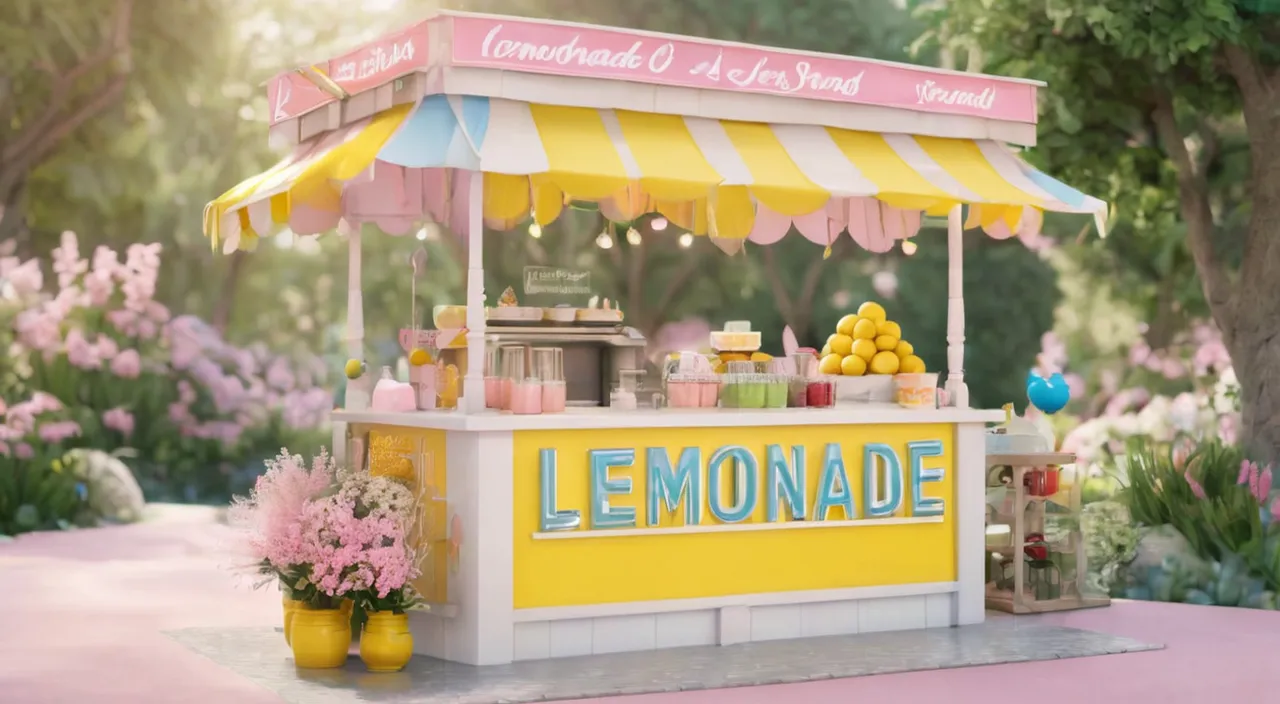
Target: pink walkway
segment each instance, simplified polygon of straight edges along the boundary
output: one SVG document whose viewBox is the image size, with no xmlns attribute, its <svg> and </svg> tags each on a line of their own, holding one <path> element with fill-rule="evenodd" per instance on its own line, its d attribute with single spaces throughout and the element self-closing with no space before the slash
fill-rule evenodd
<svg viewBox="0 0 1280 704">
<path fill-rule="evenodd" d="M 219 554 L 227 530 L 211 523 L 211 512 L 197 509 L 166 509 L 155 521 L 136 526 L 29 536 L 0 546 L 0 694 L 0 701 L 27 704 L 80 702 L 146 704 L 196 703 L 281 704 L 279 697 L 168 640 L 161 631 L 183 627 L 273 626 L 279 618 L 278 596 L 272 592 L 250 592 L 225 572 Z M 781 700 L 794 704 L 864 701 L 981 704 L 1004 700 L 1072 704 L 1094 699 L 1137 704 L 1217 701 L 1232 704 L 1276 699 L 1279 679 L 1266 665 L 1280 649 L 1280 613 L 1133 602 L 1118 604 L 1109 609 L 1045 617 L 1063 625 L 1109 632 L 1168 645 L 1167 650 L 1107 657 L 904 674 L 736 690 L 643 696 L 608 700 L 611 704 L 765 704 Z"/>
</svg>

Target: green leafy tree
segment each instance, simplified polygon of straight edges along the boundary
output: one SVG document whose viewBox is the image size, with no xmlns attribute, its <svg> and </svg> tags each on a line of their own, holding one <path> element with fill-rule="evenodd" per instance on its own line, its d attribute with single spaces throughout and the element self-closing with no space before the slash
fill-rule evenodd
<svg viewBox="0 0 1280 704">
<path fill-rule="evenodd" d="M 1244 437 L 1272 453 L 1280 449 L 1280 300 L 1280 148 L 1280 7 L 1256 0 L 1052 0 L 954 0 L 936 11 L 937 36 L 953 52 L 980 52 L 986 71 L 1045 79 L 1043 139 L 1034 156 L 1054 172 L 1113 202 L 1122 225 L 1115 237 L 1138 252 L 1159 252 L 1166 276 L 1180 273 L 1178 261 L 1184 251 L 1198 276 L 1205 306 L 1223 332 L 1242 386 Z M 1247 177 L 1234 185 L 1222 178 L 1226 171 L 1240 172 L 1247 162 Z M 1180 233 L 1186 249 L 1167 249 L 1165 237 Z"/>
<path fill-rule="evenodd" d="M 137 2 L 133 0 L 9 0 L 0 23 L 0 65 L 7 67 L 0 77 L 0 239 L 16 238 L 29 243 L 32 233 L 27 210 L 31 178 L 42 168 L 59 169 L 61 179 L 74 183 L 80 175 L 70 163 L 50 164 L 59 154 L 78 153 L 81 159 L 92 152 L 93 143 L 79 143 L 91 129 L 108 135 L 137 117 L 140 106 L 164 103 L 173 96 L 186 94 L 185 77 L 219 33 L 192 29 L 218 25 L 222 15 L 214 0 L 176 0 L 169 2 Z"/>
</svg>

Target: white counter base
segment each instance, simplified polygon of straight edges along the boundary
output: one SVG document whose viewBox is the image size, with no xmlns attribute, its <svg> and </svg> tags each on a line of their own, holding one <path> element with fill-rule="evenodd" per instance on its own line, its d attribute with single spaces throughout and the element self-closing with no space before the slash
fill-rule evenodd
<svg viewBox="0 0 1280 704">
<path fill-rule="evenodd" d="M 343 457 L 347 425 L 377 425 L 446 430 L 447 500 L 461 522 L 463 539 L 459 553 L 459 568 L 448 575 L 449 608 L 438 614 L 413 612 L 409 615 L 417 653 L 473 665 L 498 665 L 520 660 L 710 644 L 730 644 L 791 638 L 978 624 L 984 619 L 983 532 L 985 520 L 983 423 L 1001 421 L 1003 412 L 960 409 L 910 410 L 894 406 L 862 406 L 836 409 L 694 412 L 646 410 L 622 412 L 599 409 L 541 416 L 501 414 L 340 412 L 334 414 L 336 452 Z M 518 430 L 898 424 L 955 424 L 957 573 L 956 581 L 732 596 L 523 609 L 514 609 L 513 540 L 513 437 Z"/>
<path fill-rule="evenodd" d="M 955 593 L 936 589 L 955 590 L 955 584 L 918 585 L 920 594 L 795 603 L 754 604 L 671 611 L 652 609 L 647 612 L 590 617 L 528 620 L 517 610 L 513 630 L 512 660 L 518 661 L 695 646 L 724 645 L 785 639 L 948 627 L 956 625 Z M 446 619 L 423 613 L 410 614 L 417 653 L 442 659 L 448 651 Z M 883 590 L 870 588 L 868 594 Z"/>
</svg>

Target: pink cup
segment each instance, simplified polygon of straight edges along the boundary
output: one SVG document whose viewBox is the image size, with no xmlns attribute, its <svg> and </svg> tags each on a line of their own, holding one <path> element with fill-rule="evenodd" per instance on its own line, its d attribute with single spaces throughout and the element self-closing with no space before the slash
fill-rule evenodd
<svg viewBox="0 0 1280 704">
<path fill-rule="evenodd" d="M 502 378 L 500 386 L 500 409 L 508 411 L 512 410 L 513 379 L 509 378 Z"/>
<path fill-rule="evenodd" d="M 699 406 L 705 408 L 713 408 L 717 406 L 719 393 L 719 381 L 705 381 L 697 384 L 700 388 L 699 399 Z"/>
<path fill-rule="evenodd" d="M 695 382 L 683 381 L 668 381 L 667 386 L 668 405 L 673 408 L 695 408 L 699 406 L 700 393 L 699 384 Z"/>
<path fill-rule="evenodd" d="M 542 412 L 547 413 L 554 413 L 566 411 L 566 384 L 562 381 L 548 381 L 542 383 Z"/>
<path fill-rule="evenodd" d="M 498 377 L 487 377 L 484 379 L 485 389 L 486 408 L 493 409 L 500 409 L 502 406 L 502 397 L 503 379 Z"/>
<path fill-rule="evenodd" d="M 511 411 L 516 414 L 529 415 L 542 413 L 542 385 L 536 381 L 522 381 L 513 383 L 511 389 Z"/>
</svg>

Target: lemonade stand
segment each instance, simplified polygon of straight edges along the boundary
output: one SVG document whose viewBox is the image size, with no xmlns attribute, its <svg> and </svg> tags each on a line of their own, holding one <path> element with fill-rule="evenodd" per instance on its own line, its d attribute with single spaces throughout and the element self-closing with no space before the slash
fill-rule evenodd
<svg viewBox="0 0 1280 704">
<path fill-rule="evenodd" d="M 334 413 L 336 451 L 348 461 L 419 478 L 432 498 L 429 563 L 419 587 L 431 605 L 412 619 L 419 652 L 476 666 L 573 655 L 978 623 L 984 619 L 984 424 L 1001 420 L 1002 412 L 970 409 L 963 376 L 962 230 L 975 227 L 998 239 L 1037 230 L 1044 210 L 1104 215 L 1105 205 L 1031 168 L 1009 147 L 1034 145 L 1037 83 L 874 61 L 575 24 L 462 13 L 443 13 L 340 57 L 278 76 L 269 85 L 273 138 L 293 146 L 290 157 L 207 206 L 204 224 L 215 245 L 231 252 L 285 226 L 301 236 L 335 229 L 350 242 L 348 335 L 352 358 L 360 359 L 363 345 L 359 224 L 372 223 L 391 235 L 415 231 L 424 220 L 443 224 L 467 242 L 466 325 L 435 333 L 459 358 L 461 397 L 456 410 L 373 410 L 360 401 Z M 652 212 L 732 253 L 747 245 L 769 245 L 792 231 L 826 247 L 846 233 L 865 249 L 880 253 L 918 232 L 923 214 L 947 215 L 949 264 L 946 403 L 909 406 L 865 400 L 818 407 L 689 408 L 624 405 L 525 415 L 486 407 L 486 378 L 497 296 L 483 289 L 483 231 L 552 223 L 569 203 L 583 202 L 621 223 Z M 839 322 L 818 371 L 830 376 L 925 371 L 884 310 L 871 306 Z"/>
</svg>

